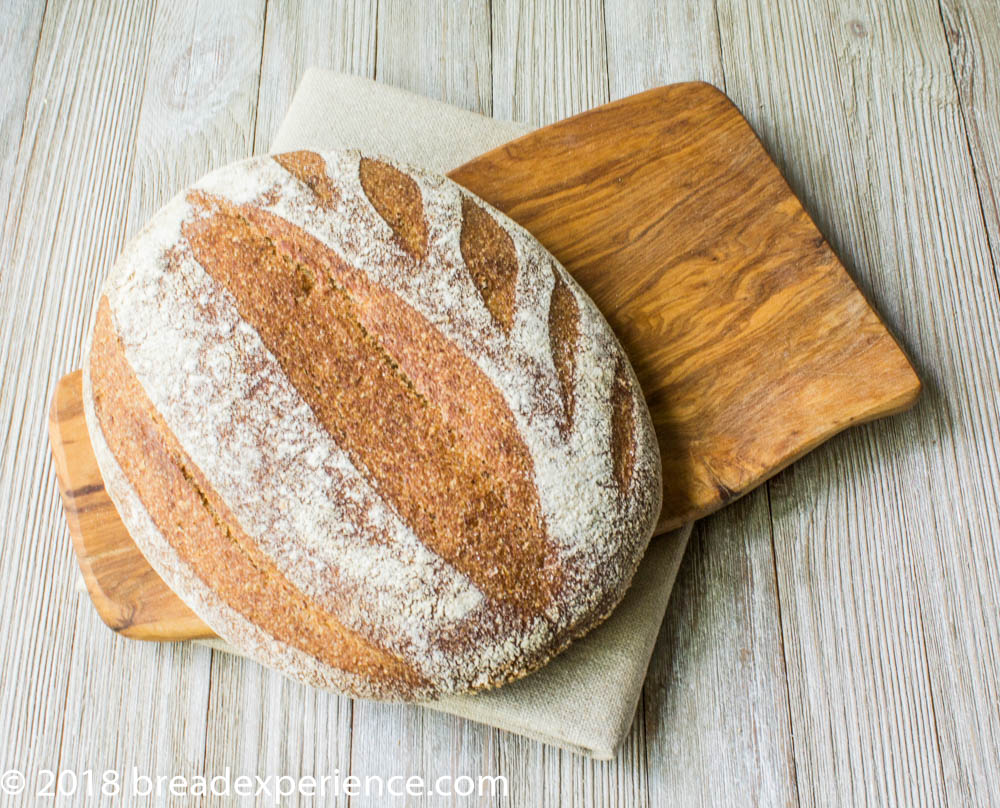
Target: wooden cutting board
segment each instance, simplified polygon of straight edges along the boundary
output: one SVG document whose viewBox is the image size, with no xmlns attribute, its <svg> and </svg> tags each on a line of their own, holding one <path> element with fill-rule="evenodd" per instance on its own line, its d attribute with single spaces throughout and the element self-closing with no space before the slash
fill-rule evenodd
<svg viewBox="0 0 1000 808">
<path fill-rule="evenodd" d="M 745 493 L 844 427 L 902 410 L 916 400 L 921 384 L 902 351 L 858 290 L 737 109 L 722 93 L 706 84 L 688 83 L 656 89 L 600 107 L 530 134 L 457 168 L 449 176 L 525 226 L 564 264 L 604 313 L 631 358 L 646 396 L 660 442 L 665 480 L 661 532 L 708 513 Z M 168 640 L 215 636 L 155 575 L 130 538 L 104 488 L 89 441 L 82 410 L 80 370 L 58 382 L 50 414 L 50 439 L 70 530 L 91 597 L 104 621 L 119 632 L 136 638 Z"/>
</svg>

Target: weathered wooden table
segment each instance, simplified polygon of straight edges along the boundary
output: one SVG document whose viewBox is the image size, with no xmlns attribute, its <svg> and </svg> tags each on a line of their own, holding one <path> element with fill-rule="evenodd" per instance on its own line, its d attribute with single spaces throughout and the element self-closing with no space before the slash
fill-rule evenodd
<svg viewBox="0 0 1000 808">
<path fill-rule="evenodd" d="M 0 4 L 0 330 L 0 497 L 2 630 L 0 641 L 0 772 L 23 771 L 31 788 L 45 783 L 41 770 L 120 773 L 306 775 L 506 775 L 510 805 L 881 804 L 986 805 L 1000 793 L 1000 286 L 1000 11 L 995 0 L 770 0 L 558 2 L 346 0 L 305 8 L 287 1 L 134 3 L 3 0 Z M 596 763 L 494 730 L 413 708 L 357 702 L 306 689 L 249 663 L 198 647 L 139 644 L 112 635 L 74 588 L 75 570 L 48 453 L 44 419 L 52 384 L 80 362 L 86 323 L 98 285 L 127 237 L 170 195 L 211 167 L 267 148 L 304 68 L 314 64 L 363 74 L 485 113 L 542 124 L 653 85 L 702 78 L 724 89 L 742 109 L 848 267 L 910 352 L 928 386 L 916 410 L 838 437 L 738 503 L 699 524 L 680 575 L 630 739 L 613 763 Z M 449 799 L 417 797 L 413 804 L 444 804 Z"/>
</svg>

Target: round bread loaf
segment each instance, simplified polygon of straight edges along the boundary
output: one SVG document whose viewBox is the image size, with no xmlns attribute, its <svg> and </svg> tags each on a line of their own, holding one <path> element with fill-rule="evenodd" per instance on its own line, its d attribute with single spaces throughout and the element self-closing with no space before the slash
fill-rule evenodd
<svg viewBox="0 0 1000 808">
<path fill-rule="evenodd" d="M 301 681 L 368 697 L 413 700 L 495 686 L 536 668 L 609 614 L 626 590 L 654 528 L 661 500 L 660 460 L 650 418 L 633 371 L 606 321 L 568 274 L 529 233 L 448 179 L 352 152 L 299 152 L 247 160 L 214 172 L 167 204 L 118 258 L 98 302 L 83 382 L 87 423 L 108 492 L 139 548 L 173 591 L 234 648 Z"/>
</svg>

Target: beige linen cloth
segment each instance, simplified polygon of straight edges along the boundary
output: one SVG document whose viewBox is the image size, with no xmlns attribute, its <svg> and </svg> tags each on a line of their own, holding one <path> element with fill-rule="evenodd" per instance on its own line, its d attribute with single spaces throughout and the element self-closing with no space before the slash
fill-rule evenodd
<svg viewBox="0 0 1000 808">
<path fill-rule="evenodd" d="M 428 708 L 443 711 L 601 759 L 613 758 L 631 726 L 651 655 L 690 530 L 689 526 L 653 539 L 625 597 L 608 620 L 535 673 L 498 689 L 425 703 Z M 530 131 L 526 125 L 496 120 L 362 78 L 311 68 L 305 75 L 272 145 L 272 153 L 300 149 L 355 148 L 442 173 Z M 211 642 L 213 647 L 231 651 L 223 642 Z"/>
</svg>

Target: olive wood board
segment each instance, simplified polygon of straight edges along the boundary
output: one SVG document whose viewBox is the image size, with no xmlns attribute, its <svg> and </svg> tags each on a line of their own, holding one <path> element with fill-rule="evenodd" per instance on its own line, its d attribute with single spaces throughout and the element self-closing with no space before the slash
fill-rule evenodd
<svg viewBox="0 0 1000 808">
<path fill-rule="evenodd" d="M 707 84 L 686 82 L 627 97 L 533 132 L 454 169 L 449 176 L 523 225 L 564 264 L 604 314 L 630 357 L 650 407 L 663 458 L 664 498 L 658 533 L 705 515 L 744 494 L 834 434 L 851 425 L 899 411 L 916 401 L 921 384 L 909 361 L 838 260 L 739 111 L 722 93 Z M 211 638 L 215 634 L 167 588 L 135 546 L 104 488 L 83 417 L 80 370 L 57 382 L 48 422 L 53 456 L 71 535 L 90 595 L 105 623 L 128 637 L 156 640 Z"/>
</svg>

